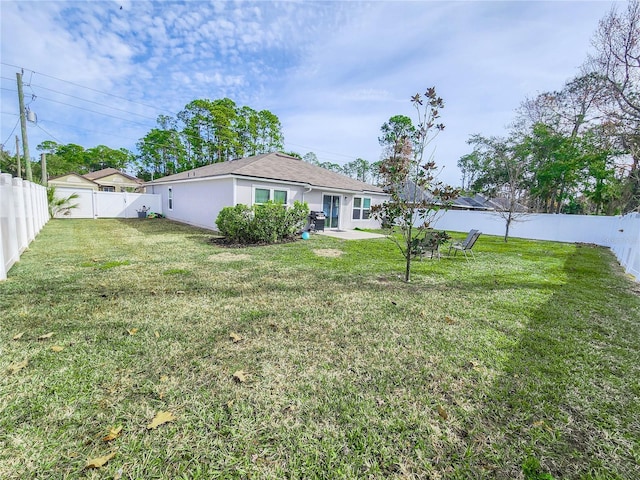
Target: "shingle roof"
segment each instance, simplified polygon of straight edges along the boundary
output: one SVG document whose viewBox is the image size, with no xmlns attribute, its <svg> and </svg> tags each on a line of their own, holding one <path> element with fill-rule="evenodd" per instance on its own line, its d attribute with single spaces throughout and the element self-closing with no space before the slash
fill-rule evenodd
<svg viewBox="0 0 640 480">
<path fill-rule="evenodd" d="M 268 153 L 250 157 L 208 165 L 191 170 L 164 177 L 148 183 L 152 184 L 167 183 L 189 179 L 214 177 L 228 175 L 257 178 L 275 181 L 285 181 L 318 187 L 361 192 L 363 191 L 385 193 L 381 188 L 353 179 L 349 177 L 311 164 L 299 159 L 280 153 Z"/>
<path fill-rule="evenodd" d="M 96 183 L 92 180 L 74 172 L 72 172 L 66 174 L 48 177 L 49 182 L 50 181 L 62 178 L 68 176 L 73 176 L 91 183 L 98 185 L 97 183 Z"/>
<path fill-rule="evenodd" d="M 117 169 L 111 167 L 81 175 L 85 178 L 92 180 L 103 178 L 107 176 L 115 174 L 119 174 L 131 180 L 136 182 L 141 183 L 142 181 L 136 177 L 127 174 Z"/>
<path fill-rule="evenodd" d="M 455 199 L 453 202 L 454 205 L 460 207 L 478 209 L 484 209 L 484 210 L 493 208 L 490 206 L 486 205 L 487 201 L 480 201 L 475 197 L 462 196 Z"/>
</svg>

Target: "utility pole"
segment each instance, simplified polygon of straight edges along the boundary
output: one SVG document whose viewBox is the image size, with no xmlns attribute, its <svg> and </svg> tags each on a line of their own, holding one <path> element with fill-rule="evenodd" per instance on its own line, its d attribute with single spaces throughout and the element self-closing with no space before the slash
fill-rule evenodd
<svg viewBox="0 0 640 480">
<path fill-rule="evenodd" d="M 27 126 L 26 121 L 24 99 L 23 92 L 22 73 L 18 72 L 16 73 L 17 79 L 17 84 L 19 100 L 21 129 L 23 144 L 23 151 L 25 163 L 25 170 L 26 180 L 33 181 L 31 167 L 27 133 Z"/>
<path fill-rule="evenodd" d="M 48 186 L 48 179 L 47 168 L 46 157 L 46 153 L 42 152 L 44 153 L 41 153 L 41 174 L 42 178 L 41 180 L 41 184 L 46 187 Z"/>
<path fill-rule="evenodd" d="M 20 158 L 19 141 L 19 137 L 16 135 L 15 139 L 16 143 L 16 152 L 17 172 L 17 176 L 22 179 L 21 164 Z"/>
</svg>

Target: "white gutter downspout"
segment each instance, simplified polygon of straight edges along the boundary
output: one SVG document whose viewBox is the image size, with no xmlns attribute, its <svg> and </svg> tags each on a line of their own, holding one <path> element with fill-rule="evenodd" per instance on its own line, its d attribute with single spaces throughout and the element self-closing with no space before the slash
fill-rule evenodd
<svg viewBox="0 0 640 480">
<path fill-rule="evenodd" d="M 233 178 L 232 183 L 232 199 L 233 205 L 234 207 L 237 203 L 237 180 L 234 176 Z"/>
<path fill-rule="evenodd" d="M 305 193 L 309 193 L 313 188 L 313 187 L 309 185 L 310 186 L 304 187 L 308 189 L 302 192 L 302 202 L 306 201 L 305 200 Z"/>
</svg>

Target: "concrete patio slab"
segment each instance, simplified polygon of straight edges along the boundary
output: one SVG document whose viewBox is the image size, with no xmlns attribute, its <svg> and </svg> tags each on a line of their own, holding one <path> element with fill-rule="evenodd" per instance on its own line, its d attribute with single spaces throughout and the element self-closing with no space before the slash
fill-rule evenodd
<svg viewBox="0 0 640 480">
<path fill-rule="evenodd" d="M 359 240 L 363 239 L 384 238 L 384 235 L 375 233 L 366 232 L 358 230 L 326 230 L 324 231 L 316 232 L 316 234 L 329 236 L 346 240 Z"/>
</svg>

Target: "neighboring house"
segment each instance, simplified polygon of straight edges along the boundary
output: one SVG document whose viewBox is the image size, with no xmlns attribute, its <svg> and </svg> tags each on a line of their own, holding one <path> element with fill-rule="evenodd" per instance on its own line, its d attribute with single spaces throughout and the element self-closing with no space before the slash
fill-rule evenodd
<svg viewBox="0 0 640 480">
<path fill-rule="evenodd" d="M 108 192 L 133 192 L 144 193 L 144 188 L 142 180 L 124 173 L 114 168 L 107 168 L 97 171 L 88 173 L 84 175 L 73 173 L 51 178 L 47 181 L 49 185 L 60 187 L 71 187 L 89 189 Z"/>
<path fill-rule="evenodd" d="M 380 223 L 370 218 L 371 206 L 384 202 L 389 196 L 380 188 L 322 168 L 282 153 L 269 153 L 205 166 L 165 177 L 146 183 L 148 192 L 162 195 L 163 211 L 167 218 L 193 225 L 216 230 L 215 220 L 222 208 L 239 204 L 249 205 L 264 203 L 271 200 L 291 206 L 295 201 L 306 202 L 311 211 L 322 211 L 326 214 L 325 229 L 378 228 Z"/>
<path fill-rule="evenodd" d="M 500 197 L 487 198 L 477 193 L 474 197 L 463 196 L 455 199 L 452 206 L 449 208 L 457 210 L 472 210 L 495 211 L 504 211 L 508 209 L 508 203 L 507 199 Z M 525 213 L 530 210 L 524 205 L 517 203 L 514 208 L 514 212 L 521 213 Z"/>
<path fill-rule="evenodd" d="M 451 209 L 460 210 L 481 210 L 485 211 L 493 209 L 493 206 L 489 205 L 487 199 L 479 195 L 475 195 L 474 197 L 464 196 L 459 197 L 454 200 Z"/>
<path fill-rule="evenodd" d="M 454 199 L 446 208 L 450 210 L 468 210 L 491 211 L 504 211 L 508 209 L 508 202 L 506 198 L 498 197 L 488 198 L 480 194 L 476 194 L 472 197 L 468 196 L 461 196 Z M 401 194 L 404 198 L 425 201 L 428 203 L 439 204 L 439 200 L 434 199 L 433 195 L 419 187 L 412 181 L 408 179 L 405 189 Z M 530 210 L 524 205 L 517 203 L 514 208 L 514 212 L 521 213 L 525 213 Z"/>
<path fill-rule="evenodd" d="M 456 198 L 446 205 L 448 210 L 493 210 L 495 206 L 490 204 L 488 200 L 480 195 L 475 195 L 474 197 L 462 196 Z M 399 192 L 401 196 L 406 199 L 414 199 L 417 201 L 423 201 L 429 204 L 438 205 L 442 205 L 440 200 L 434 198 L 432 194 L 418 186 L 413 180 L 408 180 L 403 192 Z"/>
<path fill-rule="evenodd" d="M 98 191 L 99 189 L 99 185 L 93 181 L 86 178 L 78 174 L 73 173 L 63 175 L 49 178 L 48 183 L 49 186 L 74 188 L 87 189 Z"/>
</svg>

